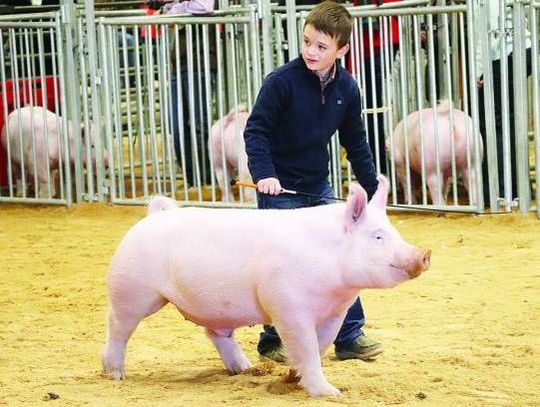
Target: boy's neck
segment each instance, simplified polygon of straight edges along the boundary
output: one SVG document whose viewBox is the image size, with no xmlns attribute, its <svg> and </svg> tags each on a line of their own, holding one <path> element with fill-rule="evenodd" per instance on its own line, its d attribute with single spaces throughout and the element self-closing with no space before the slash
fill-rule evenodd
<svg viewBox="0 0 540 407">
<path fill-rule="evenodd" d="M 324 71 L 311 71 L 313 72 L 322 80 L 328 79 L 329 77 L 333 77 L 335 73 L 336 64 L 334 63 L 331 67 Z"/>
</svg>

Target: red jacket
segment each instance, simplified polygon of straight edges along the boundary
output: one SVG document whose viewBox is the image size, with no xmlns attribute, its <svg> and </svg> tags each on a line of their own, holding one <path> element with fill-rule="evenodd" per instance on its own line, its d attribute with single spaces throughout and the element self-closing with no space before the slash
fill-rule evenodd
<svg viewBox="0 0 540 407">
<path fill-rule="evenodd" d="M 392 17 L 390 20 L 391 22 L 389 34 L 389 38 L 392 44 L 399 44 L 398 21 L 397 17 Z M 369 57 L 370 48 L 369 37 L 369 33 L 367 23 L 362 33 L 363 37 L 364 55 Z M 380 50 L 380 38 L 379 29 L 375 23 L 373 29 L 373 48 L 376 55 Z M 383 3 L 389 3 L 403 1 L 401 0 L 373 0 L 370 2 L 376 5 L 378 2 Z M 365 1 L 353 0 L 354 4 L 357 5 L 365 4 Z M 373 21 L 374 23 L 378 20 L 374 19 Z M 356 52 L 353 49 L 352 52 Z"/>
</svg>

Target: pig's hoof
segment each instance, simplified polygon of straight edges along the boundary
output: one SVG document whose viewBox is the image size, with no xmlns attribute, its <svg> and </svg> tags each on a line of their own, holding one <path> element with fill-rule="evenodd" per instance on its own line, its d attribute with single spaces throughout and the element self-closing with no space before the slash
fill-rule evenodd
<svg viewBox="0 0 540 407">
<path fill-rule="evenodd" d="M 110 377 L 114 380 L 125 380 L 126 378 L 125 372 L 121 371 L 110 372 Z"/>
<path fill-rule="evenodd" d="M 233 374 L 238 374 L 243 372 L 251 368 L 252 364 L 247 359 L 245 360 L 235 362 L 237 363 L 232 363 L 227 366 L 228 370 Z"/>
<path fill-rule="evenodd" d="M 327 383 L 317 386 L 311 386 L 310 388 L 306 388 L 310 396 L 314 397 L 325 396 L 330 396 L 337 397 L 341 396 L 341 391 L 336 388 L 329 383 Z"/>
<path fill-rule="evenodd" d="M 127 378 L 123 369 L 114 368 L 112 369 L 104 369 L 104 372 L 110 379 L 115 380 L 124 380 Z"/>
</svg>

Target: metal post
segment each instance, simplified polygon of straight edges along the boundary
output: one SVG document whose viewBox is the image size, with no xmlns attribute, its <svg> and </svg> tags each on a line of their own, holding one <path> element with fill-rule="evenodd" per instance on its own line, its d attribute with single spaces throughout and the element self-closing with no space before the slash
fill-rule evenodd
<svg viewBox="0 0 540 407">
<path fill-rule="evenodd" d="M 481 141 L 478 118 L 479 117 L 478 104 L 478 91 L 475 79 L 476 77 L 476 71 L 475 62 L 473 57 L 475 50 L 475 42 L 473 24 L 473 7 L 472 0 L 467 0 L 467 28 L 468 48 L 469 62 L 468 60 L 470 77 L 473 78 L 470 82 L 471 111 L 473 123 L 474 135 L 473 134 L 475 146 L 479 146 Z M 484 206 L 483 186 L 481 157 L 480 148 L 474 148 L 473 153 L 475 157 L 476 169 L 477 202 L 477 206 L 479 213 Z M 492 206 L 492 211 L 496 211 L 496 207 Z"/>
<path fill-rule="evenodd" d="M 274 36 L 271 35 L 271 29 L 272 19 L 270 5 L 270 1 L 264 0 L 260 0 L 258 7 L 259 13 L 259 17 L 262 23 L 261 30 L 262 42 L 263 56 L 263 60 L 264 78 L 271 72 L 273 68 L 272 53 L 271 51 L 272 47 L 270 39 L 272 38 L 275 40 Z M 280 27 L 274 28 L 279 31 Z"/>
<path fill-rule="evenodd" d="M 530 186 L 529 173 L 530 175 L 527 124 L 527 102 L 525 54 L 525 24 L 524 4 L 523 0 L 515 0 L 513 14 L 514 39 L 513 56 L 514 100 L 516 101 L 514 108 L 516 144 L 515 148 L 516 156 L 516 166 L 518 186 L 519 208 L 522 213 L 528 212 L 531 200 Z"/>
<path fill-rule="evenodd" d="M 67 105 L 65 111 L 67 114 L 66 119 L 72 120 L 70 123 L 72 128 L 67 130 L 73 136 L 68 138 L 68 143 L 75 142 L 68 147 L 73 149 L 75 164 L 74 168 L 75 174 L 76 202 L 80 203 L 82 199 L 83 175 L 82 171 L 81 140 L 80 95 L 80 88 L 75 76 L 77 71 L 75 64 L 74 52 L 76 48 L 73 38 L 76 37 L 75 8 L 73 0 L 63 0 L 61 6 L 61 26 L 64 31 L 64 53 L 65 59 L 63 60 L 66 84 L 66 93 L 67 98 L 63 102 Z M 70 184 L 67 188 L 71 188 Z"/>
<path fill-rule="evenodd" d="M 299 55 L 298 46 L 298 36 L 296 22 L 296 6 L 294 0 L 286 0 L 287 28 L 287 37 L 289 56 L 289 61 L 295 58 Z"/>
<path fill-rule="evenodd" d="M 533 90 L 533 111 L 535 135 L 534 137 L 535 143 L 535 164 L 536 186 L 536 208 L 537 218 L 540 219 L 540 90 L 538 87 Z M 533 83 L 537 84 L 540 82 L 539 59 L 537 56 L 539 51 L 538 46 L 539 35 L 540 31 L 538 19 L 540 12 L 540 3 L 536 4 L 531 4 L 532 50 L 532 75 Z"/>
<path fill-rule="evenodd" d="M 101 129 L 101 114 L 100 97 L 101 73 L 98 69 L 97 60 L 98 53 L 96 39 L 96 32 L 94 16 L 94 0 L 84 0 L 86 23 L 86 38 L 88 50 L 90 57 L 88 60 L 89 66 L 92 110 L 92 114 L 94 127 L 95 147 L 97 152 L 96 157 L 97 193 L 98 202 L 104 202 L 107 191 L 105 184 L 105 174 L 103 158 L 103 149 Z M 110 149 L 111 158 L 113 152 Z M 109 170 L 112 171 L 112 165 Z"/>
<path fill-rule="evenodd" d="M 485 112 L 486 144 L 484 147 L 487 153 L 489 180 L 489 196 L 490 208 L 492 212 L 497 211 L 497 201 L 499 194 L 494 194 L 498 189 L 498 162 L 496 140 L 496 131 L 494 119 L 493 80 L 492 66 L 489 46 L 489 35 L 488 31 L 489 11 L 485 0 L 481 0 L 478 5 L 479 10 L 475 11 L 480 15 L 480 32 L 483 36 L 476 40 L 475 46 L 481 46 L 482 59 L 484 67 L 483 78 L 484 96 Z M 474 53 L 469 53 L 469 55 L 474 55 Z M 473 102 L 473 107 L 477 104 Z"/>
</svg>

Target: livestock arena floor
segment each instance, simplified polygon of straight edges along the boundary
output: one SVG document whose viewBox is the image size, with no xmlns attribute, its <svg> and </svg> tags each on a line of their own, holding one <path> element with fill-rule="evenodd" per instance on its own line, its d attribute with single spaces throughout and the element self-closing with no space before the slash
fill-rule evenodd
<svg viewBox="0 0 540 407">
<path fill-rule="evenodd" d="M 360 406 L 540 406 L 540 222 L 532 215 L 501 215 L 497 216 L 392 214 L 391 219 L 405 239 L 433 251 L 431 269 L 419 278 L 394 289 L 364 291 L 362 297 L 368 320 L 366 330 L 369 336 L 383 343 L 385 352 L 374 361 L 336 361 L 332 348 L 323 360 L 325 374 L 330 382 L 342 390 L 343 397 L 311 399 L 297 385 L 284 382 L 288 369 L 283 365 L 259 361 L 256 352 L 259 326 L 237 330 L 237 338 L 255 366 L 250 372 L 234 376 L 227 374 L 215 350 L 201 328 L 183 319 L 171 304 L 141 323 L 128 345 L 126 363 L 127 381 L 112 381 L 102 375 L 100 357 L 105 335 L 106 295 L 106 272 L 111 257 L 124 233 L 146 213 L 143 207 L 116 207 L 98 204 L 86 204 L 70 208 L 3 205 L 0 209 L 0 278 L 0 405 L 109 406 Z"/>
</svg>

